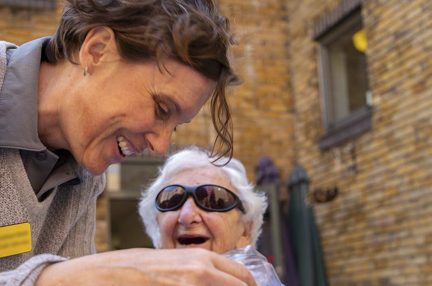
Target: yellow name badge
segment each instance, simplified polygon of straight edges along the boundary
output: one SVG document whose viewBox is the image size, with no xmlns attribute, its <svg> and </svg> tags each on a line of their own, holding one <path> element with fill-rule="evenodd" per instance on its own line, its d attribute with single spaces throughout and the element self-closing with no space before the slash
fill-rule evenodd
<svg viewBox="0 0 432 286">
<path fill-rule="evenodd" d="M 30 223 L 24 223 L 8 226 L 0 227 L 0 258 L 3 257 L 14 255 L 31 251 L 32 247 L 31 242 L 31 236 Z"/>
</svg>

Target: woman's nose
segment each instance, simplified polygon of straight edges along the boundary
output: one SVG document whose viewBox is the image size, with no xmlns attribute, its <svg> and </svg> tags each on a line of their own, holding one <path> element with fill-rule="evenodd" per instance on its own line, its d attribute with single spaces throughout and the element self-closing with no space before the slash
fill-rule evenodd
<svg viewBox="0 0 432 286">
<path fill-rule="evenodd" d="M 201 215 L 200 214 L 200 210 L 196 205 L 193 198 L 189 197 L 185 202 L 182 207 L 179 215 L 178 222 L 186 226 L 194 223 L 198 223 L 202 221 Z"/>
<path fill-rule="evenodd" d="M 173 130 L 162 130 L 161 132 L 153 133 L 146 134 L 146 138 L 147 148 L 154 154 L 159 156 L 164 155 L 167 151 Z"/>
</svg>

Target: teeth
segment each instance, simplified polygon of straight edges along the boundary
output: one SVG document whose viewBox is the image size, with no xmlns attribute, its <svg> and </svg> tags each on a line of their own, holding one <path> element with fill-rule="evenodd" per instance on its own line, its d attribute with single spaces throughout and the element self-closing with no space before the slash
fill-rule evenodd
<svg viewBox="0 0 432 286">
<path fill-rule="evenodd" d="M 121 150 L 122 153 L 127 156 L 132 154 L 132 153 L 129 149 L 128 144 L 125 140 L 123 136 L 119 135 L 117 137 L 118 145 Z"/>
</svg>

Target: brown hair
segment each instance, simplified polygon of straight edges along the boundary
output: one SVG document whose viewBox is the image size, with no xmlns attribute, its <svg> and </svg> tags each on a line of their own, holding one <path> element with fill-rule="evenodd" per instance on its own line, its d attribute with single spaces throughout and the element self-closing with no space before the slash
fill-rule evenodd
<svg viewBox="0 0 432 286">
<path fill-rule="evenodd" d="M 165 59 L 174 59 L 193 68 L 205 76 L 216 81 L 217 85 L 210 102 L 212 121 L 217 133 L 212 152 L 212 156 L 218 155 L 218 159 L 227 155 L 231 158 L 233 153 L 233 133 L 231 116 L 225 93 L 227 86 L 239 84 L 239 80 L 233 70 L 228 54 L 230 46 L 236 43 L 229 31 L 229 21 L 218 13 L 212 0 L 67 0 L 56 32 L 46 48 L 47 57 L 50 62 L 55 62 L 66 59 L 73 63 L 73 58 L 79 50 L 89 30 L 99 26 L 108 26 L 114 31 L 119 52 L 123 60 L 140 62 L 148 60 L 155 60 L 159 65 Z"/>
</svg>

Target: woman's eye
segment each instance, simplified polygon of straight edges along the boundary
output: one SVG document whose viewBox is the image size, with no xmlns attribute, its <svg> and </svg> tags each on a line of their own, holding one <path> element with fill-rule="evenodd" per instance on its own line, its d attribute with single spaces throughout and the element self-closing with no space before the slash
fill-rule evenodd
<svg viewBox="0 0 432 286">
<path fill-rule="evenodd" d="M 158 108 L 160 113 L 164 115 L 167 115 L 168 113 L 167 109 L 166 111 L 158 102 Z"/>
<path fill-rule="evenodd" d="M 151 95 L 155 103 L 155 116 L 157 119 L 164 120 L 168 120 L 170 115 L 170 110 L 161 97 L 156 94 L 152 93 L 151 94 Z"/>
<path fill-rule="evenodd" d="M 155 113 L 156 117 L 162 119 L 166 119 L 169 115 L 169 110 L 164 108 L 160 103 L 156 101 L 156 108 Z"/>
</svg>

